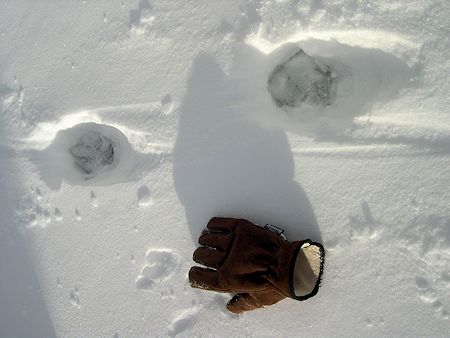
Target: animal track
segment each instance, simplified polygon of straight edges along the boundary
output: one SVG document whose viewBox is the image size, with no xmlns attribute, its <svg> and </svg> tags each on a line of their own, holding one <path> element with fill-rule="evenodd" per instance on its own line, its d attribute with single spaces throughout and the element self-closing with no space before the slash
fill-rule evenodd
<svg viewBox="0 0 450 338">
<path fill-rule="evenodd" d="M 44 201 L 44 197 L 39 187 L 32 191 L 35 193 L 35 199 L 28 197 L 24 198 L 24 205 L 23 209 L 28 210 L 23 213 L 23 215 L 25 218 L 25 222 L 28 223 L 28 227 L 34 227 L 39 226 L 43 228 L 47 227 L 47 225 L 51 223 L 51 215 L 47 207 L 49 207 L 49 203 L 46 201 Z"/>
<path fill-rule="evenodd" d="M 428 280 L 424 277 L 416 276 L 415 280 L 419 297 L 423 302 L 427 304 L 431 304 L 432 308 L 440 317 L 444 319 L 448 319 L 448 310 L 444 306 L 441 300 L 438 298 L 437 293 L 430 284 Z"/>
<path fill-rule="evenodd" d="M 376 223 L 367 202 L 363 201 L 361 204 L 361 211 L 359 215 L 355 216 L 350 216 L 349 218 L 351 227 L 350 234 L 350 239 L 373 239 L 379 234 L 376 230 Z"/>
<path fill-rule="evenodd" d="M 200 302 L 195 301 L 197 300 L 192 300 L 192 306 L 188 309 L 182 310 L 180 314 L 173 319 L 169 327 L 168 335 L 171 337 L 174 337 L 190 328 L 201 318 L 203 313 L 208 312 L 220 313 L 223 318 L 226 318 L 226 320 L 236 320 L 239 318 L 232 314 L 226 309 L 226 305 L 230 297 L 226 295 L 217 294 L 212 298 L 214 299 L 203 302 L 205 298 L 202 297 Z"/>
<path fill-rule="evenodd" d="M 80 123 L 70 128 L 59 130 L 51 143 L 45 150 L 36 152 L 32 155 L 37 161 L 43 179 L 51 189 L 59 189 L 62 179 L 73 185 L 88 185 L 95 184 L 102 185 L 124 180 L 130 173 L 130 168 L 136 167 L 136 154 L 130 146 L 127 137 L 118 129 L 108 125 L 93 123 Z"/>
<path fill-rule="evenodd" d="M 102 186 L 134 180 L 142 177 L 144 173 L 160 165 L 166 157 L 171 156 L 172 146 L 163 142 L 154 141 L 166 137 L 165 133 L 157 135 L 139 130 L 139 125 L 134 130 L 129 126 L 118 127 L 95 122 L 105 120 L 113 122 L 123 118 L 123 114 L 140 114 L 150 119 L 157 119 L 164 123 L 169 123 L 170 118 L 166 118 L 161 112 L 160 103 L 156 103 L 111 107 L 103 107 L 93 110 L 66 115 L 58 121 L 37 124 L 33 132 L 28 136 L 27 141 L 39 144 L 49 144 L 46 148 L 36 147 L 30 151 L 30 158 L 37 166 L 42 179 L 52 190 L 59 190 L 63 180 L 72 185 L 93 186 Z"/>
<path fill-rule="evenodd" d="M 91 205 L 94 207 L 98 207 L 98 201 L 96 195 L 94 191 L 91 191 L 90 194 Z"/>
<path fill-rule="evenodd" d="M 39 188 L 36 188 L 35 193 L 36 193 L 36 197 L 38 201 L 41 201 L 43 198 L 42 194 Z"/>
<path fill-rule="evenodd" d="M 137 194 L 137 202 L 140 207 L 143 207 L 151 205 L 152 203 L 153 202 L 151 197 L 149 188 L 146 186 L 142 186 L 138 189 Z"/>
<path fill-rule="evenodd" d="M 42 212 L 42 214 L 44 221 L 46 224 L 50 223 L 51 220 L 49 211 L 45 209 Z"/>
<path fill-rule="evenodd" d="M 376 327 L 377 326 L 381 326 L 385 325 L 385 322 L 383 317 L 382 317 L 377 321 L 370 318 L 366 318 L 365 320 L 365 324 L 366 324 L 368 328 Z"/>
<path fill-rule="evenodd" d="M 329 66 L 310 56 L 300 48 L 292 53 L 283 63 L 277 65 L 270 75 L 268 81 L 267 87 L 275 103 L 280 107 L 295 107 L 300 106 L 305 103 L 310 105 L 325 106 L 330 105 L 335 95 L 333 93 L 336 81 L 332 74 L 332 70 Z"/>
<path fill-rule="evenodd" d="M 59 222 L 63 220 L 63 216 L 61 210 L 57 207 L 52 206 L 47 197 L 40 188 L 31 188 L 32 195 L 27 195 L 21 200 L 19 209 L 17 212 L 19 217 L 21 217 L 26 228 L 40 227 L 45 229 L 50 224 L 55 221 Z"/>
<path fill-rule="evenodd" d="M 70 148 L 70 152 L 73 156 L 74 162 L 79 169 L 88 177 L 99 172 L 105 167 L 112 165 L 115 159 L 115 149 L 113 141 L 99 133 L 95 131 L 87 131 L 82 135 L 75 145 Z"/>
<path fill-rule="evenodd" d="M 149 26 L 150 26 L 156 17 L 152 13 L 152 8 L 148 0 L 140 0 L 137 10 L 130 10 L 129 17 L 129 25 L 131 26 L 131 30 L 137 34 L 144 34 Z"/>
<path fill-rule="evenodd" d="M 80 301 L 79 297 L 80 295 L 79 290 L 75 285 L 75 287 L 71 292 L 70 290 L 69 297 L 70 301 L 72 305 L 78 308 L 80 308 Z"/>
<path fill-rule="evenodd" d="M 145 265 L 137 279 L 136 278 L 135 284 L 138 289 L 149 289 L 153 287 L 158 283 L 162 281 L 166 280 L 172 276 L 178 268 L 179 264 L 179 259 L 175 253 L 171 250 L 167 249 L 153 249 L 148 251 L 146 255 L 147 264 Z"/>
<path fill-rule="evenodd" d="M 172 99 L 170 95 L 165 95 L 161 100 L 161 110 L 164 115 L 168 115 L 172 112 L 173 108 L 173 106 Z"/>
<path fill-rule="evenodd" d="M 186 330 L 194 325 L 197 320 L 197 314 L 200 310 L 200 306 L 194 306 L 184 311 L 173 320 L 170 325 L 168 334 L 170 337 L 174 337 Z"/>
<path fill-rule="evenodd" d="M 60 212 L 59 208 L 55 208 L 54 211 L 54 216 L 56 221 L 61 221 L 63 219 L 61 211 Z"/>
<path fill-rule="evenodd" d="M 82 218 L 81 215 L 80 211 L 77 209 L 75 209 L 75 217 L 77 221 L 81 221 Z"/>
</svg>

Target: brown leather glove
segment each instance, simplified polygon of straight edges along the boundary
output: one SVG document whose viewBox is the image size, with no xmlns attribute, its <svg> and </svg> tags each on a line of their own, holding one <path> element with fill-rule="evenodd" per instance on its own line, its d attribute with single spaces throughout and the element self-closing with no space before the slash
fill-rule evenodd
<svg viewBox="0 0 450 338">
<path fill-rule="evenodd" d="M 323 266 L 324 251 L 321 245 L 308 240 L 289 242 L 282 236 L 272 231 L 254 224 L 246 220 L 240 219 L 215 217 L 211 219 L 199 238 L 199 244 L 204 245 L 196 249 L 193 255 L 194 261 L 204 265 L 209 268 L 191 267 L 189 274 L 189 280 L 192 287 L 221 292 L 238 292 L 227 304 L 227 309 L 233 313 L 237 313 L 271 305 L 287 297 L 303 300 L 313 296 L 318 292 Z M 297 290 L 294 286 L 294 272 L 301 271 L 296 265 L 297 258 L 304 254 L 301 248 L 310 244 L 316 245 L 320 250 L 320 274 L 314 279 L 314 283 L 308 293 L 299 296 Z M 309 262 L 304 259 L 298 259 L 299 262 Z M 307 266 L 306 271 L 311 270 Z"/>
</svg>

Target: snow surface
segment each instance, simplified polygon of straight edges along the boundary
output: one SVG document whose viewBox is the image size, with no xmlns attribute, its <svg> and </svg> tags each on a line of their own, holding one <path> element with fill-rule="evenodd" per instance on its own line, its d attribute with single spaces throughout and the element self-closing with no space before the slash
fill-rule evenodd
<svg viewBox="0 0 450 338">
<path fill-rule="evenodd" d="M 108 0 L 52 1 L 0 0 L 0 337 L 34 337 L 231 336 L 448 336 L 450 331 L 450 24 L 450 3 L 446 0 L 303 0 L 220 0 L 210 1 Z M 186 280 L 196 239 L 210 216 L 240 216 L 261 224 L 270 223 L 286 228 L 288 238 L 322 240 L 328 253 L 323 284 L 317 296 L 303 303 L 291 300 L 237 316 L 224 310 L 230 295 L 192 290 Z M 337 76 L 336 96 L 329 106 L 296 107 L 286 112 L 274 103 L 267 89 L 268 76 L 291 48 L 299 48 L 331 67 Z M 102 161 L 91 176 L 76 166 L 69 150 L 88 135 L 98 135 L 114 145 L 114 161 Z"/>
</svg>

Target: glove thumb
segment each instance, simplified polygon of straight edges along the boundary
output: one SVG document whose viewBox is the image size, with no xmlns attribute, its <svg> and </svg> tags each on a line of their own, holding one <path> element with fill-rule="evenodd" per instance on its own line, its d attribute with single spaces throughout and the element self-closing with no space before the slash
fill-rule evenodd
<svg viewBox="0 0 450 338">
<path fill-rule="evenodd" d="M 256 298 L 254 298 L 251 294 L 247 293 L 238 293 L 228 302 L 226 306 L 227 308 L 230 312 L 238 314 L 242 312 L 251 310 L 264 306 L 258 302 Z"/>
<path fill-rule="evenodd" d="M 243 293 L 239 293 L 234 296 L 227 304 L 227 308 L 230 312 L 238 314 L 245 311 L 248 311 L 267 306 L 271 305 L 287 297 L 275 291 L 267 291 L 265 292 Z"/>
</svg>

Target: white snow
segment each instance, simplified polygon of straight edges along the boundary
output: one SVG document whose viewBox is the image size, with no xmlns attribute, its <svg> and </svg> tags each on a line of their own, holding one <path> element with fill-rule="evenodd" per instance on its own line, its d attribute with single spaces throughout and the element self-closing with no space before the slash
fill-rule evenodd
<svg viewBox="0 0 450 338">
<path fill-rule="evenodd" d="M 448 336 L 450 331 L 450 41 L 450 3 L 446 0 L 304 0 L 217 0 L 213 1 L 113 0 L 50 1 L 0 0 L 0 323 L 0 337 L 44 337 L 253 336 L 257 337 L 330 336 Z M 231 295 L 192 289 L 186 279 L 197 237 L 211 216 L 243 217 L 260 224 L 270 223 L 286 229 L 288 240 L 309 238 L 323 242 L 327 253 L 323 284 L 317 296 L 303 303 L 287 299 L 273 306 L 236 316 L 227 312 L 225 305 Z M 332 68 L 337 78 L 336 96 L 329 106 L 298 106 L 287 111 L 273 102 L 267 87 L 268 76 L 290 51 L 299 48 Z M 83 139 L 83 154 L 94 144 L 90 174 L 77 167 L 70 151 Z M 114 145 L 114 161 L 96 148 L 98 140 Z"/>
</svg>

